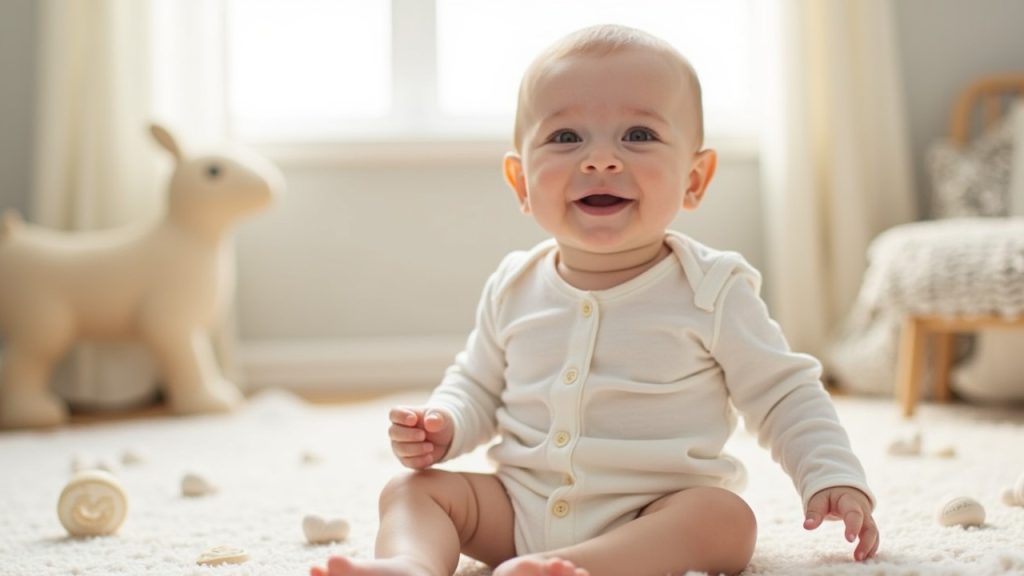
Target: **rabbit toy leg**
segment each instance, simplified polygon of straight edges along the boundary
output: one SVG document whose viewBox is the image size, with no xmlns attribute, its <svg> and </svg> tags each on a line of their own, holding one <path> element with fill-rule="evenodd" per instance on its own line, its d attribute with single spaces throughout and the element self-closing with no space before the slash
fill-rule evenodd
<svg viewBox="0 0 1024 576">
<path fill-rule="evenodd" d="M 71 345 L 73 332 L 71 318 L 65 307 L 56 302 L 49 302 L 45 305 L 33 306 L 31 310 L 23 310 L 22 314 L 32 317 L 31 328 L 10 335 L 5 344 L 3 361 L 0 365 L 0 428 L 14 428 L 52 426 L 66 422 L 68 415 L 64 402 L 48 388 L 53 367 Z"/>
</svg>

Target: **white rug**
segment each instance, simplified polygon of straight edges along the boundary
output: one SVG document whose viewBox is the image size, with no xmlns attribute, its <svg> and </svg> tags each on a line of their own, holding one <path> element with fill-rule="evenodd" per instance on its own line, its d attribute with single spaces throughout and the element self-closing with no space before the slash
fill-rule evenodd
<svg viewBox="0 0 1024 576">
<path fill-rule="evenodd" d="M 392 461 L 385 436 L 386 411 L 396 398 L 343 406 L 310 406 L 285 393 L 270 392 L 254 397 L 245 409 L 234 415 L 104 423 L 46 432 L 0 432 L 0 575 L 265 575 L 306 574 L 311 563 L 321 563 L 331 552 L 369 556 L 376 527 L 376 495 L 385 481 L 401 469 Z M 746 574 L 753 576 L 809 574 L 849 575 L 1024 574 L 1024 508 L 1010 508 L 1000 501 L 1001 490 L 1024 472 L 1024 411 L 1001 411 L 960 406 L 924 406 L 915 422 L 923 429 L 925 456 L 900 458 L 885 454 L 888 442 L 907 428 L 892 401 L 838 397 L 837 406 L 878 495 L 882 545 L 877 561 L 856 564 L 836 522 L 814 532 L 804 532 L 799 502 L 788 479 L 746 432 L 738 432 L 729 449 L 747 463 L 751 475 L 746 497 L 758 515 L 759 545 Z M 116 536 L 85 539 L 69 539 L 56 516 L 56 503 L 76 453 L 115 463 L 130 504 L 127 521 Z M 934 509 L 947 494 L 973 496 L 987 511 L 986 525 L 977 529 L 943 528 L 934 521 Z M 313 547 L 305 541 L 300 523 L 307 513 L 345 517 L 353 527 L 347 542 Z M 196 565 L 196 559 L 206 548 L 223 544 L 245 548 L 251 557 L 248 563 L 211 568 Z M 199 472 L 221 486 L 217 494 L 196 500 L 180 496 L 180 479 L 188 471 Z M 126 449 L 144 454 L 146 462 L 131 466 L 119 463 Z M 485 576 L 489 571 L 474 562 L 464 562 L 459 575 Z M 948 444 L 955 447 L 958 455 L 950 460 L 926 455 Z M 485 461 L 477 454 L 448 467 L 481 468 Z M 307 451 L 322 456 L 320 463 L 303 462 Z"/>
</svg>

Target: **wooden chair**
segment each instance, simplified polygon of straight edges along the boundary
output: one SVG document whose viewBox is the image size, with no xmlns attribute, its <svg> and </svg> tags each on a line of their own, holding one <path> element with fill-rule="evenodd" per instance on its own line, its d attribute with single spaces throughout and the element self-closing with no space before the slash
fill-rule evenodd
<svg viewBox="0 0 1024 576">
<path fill-rule="evenodd" d="M 919 397 L 926 347 L 934 339 L 933 374 L 934 395 L 938 402 L 947 402 L 950 396 L 949 375 L 953 359 L 953 345 L 956 334 L 992 329 L 1024 328 L 1024 317 L 1009 318 L 993 315 L 982 316 L 923 315 L 905 317 L 901 334 L 897 374 L 899 399 L 904 417 L 912 416 Z M 968 87 L 958 97 L 951 113 L 949 130 L 951 140 L 958 145 L 965 145 L 972 136 L 993 125 L 1010 110 L 1016 98 L 1024 96 L 1024 73 L 983 77 Z"/>
</svg>

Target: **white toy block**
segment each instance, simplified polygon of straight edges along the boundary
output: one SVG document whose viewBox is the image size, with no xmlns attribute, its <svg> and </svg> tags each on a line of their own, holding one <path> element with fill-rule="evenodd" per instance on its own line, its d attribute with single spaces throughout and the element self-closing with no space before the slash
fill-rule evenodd
<svg viewBox="0 0 1024 576">
<path fill-rule="evenodd" d="M 126 494 L 116 477 L 102 470 L 85 470 L 77 474 L 66 484 L 59 497 L 57 509 L 59 520 L 71 536 L 76 537 L 109 535 L 115 533 L 122 525 L 127 515 L 128 503 Z"/>
<path fill-rule="evenodd" d="M 265 159 L 238 151 L 187 158 L 168 130 L 153 124 L 150 131 L 158 143 L 173 155 L 176 165 L 168 186 L 165 212 L 155 221 L 109 230 L 82 232 L 62 232 L 28 224 L 9 210 L 0 222 L 0 336 L 4 345 L 0 376 L 0 427 L 54 426 L 67 420 L 67 407 L 49 388 L 53 368 L 74 342 L 80 339 L 141 340 L 150 347 L 161 370 L 170 408 L 179 413 L 227 411 L 243 399 L 237 385 L 225 379 L 215 358 L 209 334 L 234 289 L 231 244 L 227 241 L 232 227 L 240 218 L 266 208 L 285 186 L 280 172 Z"/>
</svg>

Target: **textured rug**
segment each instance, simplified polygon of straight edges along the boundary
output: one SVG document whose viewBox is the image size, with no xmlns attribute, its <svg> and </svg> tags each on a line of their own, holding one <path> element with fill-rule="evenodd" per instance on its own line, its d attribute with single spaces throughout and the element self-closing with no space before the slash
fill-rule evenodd
<svg viewBox="0 0 1024 576">
<path fill-rule="evenodd" d="M 395 403 L 419 400 L 416 394 L 337 406 L 309 405 L 286 393 L 266 392 L 253 397 L 245 408 L 233 415 L 103 422 L 44 432 L 0 432 L 0 575 L 277 575 L 302 574 L 332 553 L 370 556 L 376 525 L 376 495 L 386 480 L 401 469 L 391 459 L 385 435 L 387 408 Z M 913 423 L 902 422 L 893 401 L 840 397 L 835 402 L 880 501 L 876 512 L 883 545 L 876 561 L 856 564 L 836 522 L 810 533 L 802 530 L 800 504 L 789 480 L 741 427 L 728 449 L 747 463 L 751 478 L 745 496 L 759 517 L 759 545 L 746 574 L 753 576 L 809 574 L 848 575 L 987 575 L 1024 574 L 1024 508 L 1004 505 L 1000 491 L 1024 473 L 1024 410 L 924 405 Z M 58 519 L 55 505 L 75 462 L 99 462 L 114 470 L 128 497 L 128 517 L 116 536 L 70 539 Z M 971 496 L 983 504 L 988 514 L 981 528 L 941 527 L 935 520 L 936 507 L 949 495 Z M 348 520 L 352 531 L 343 543 L 308 545 L 302 530 L 302 517 L 311 513 Z M 219 545 L 242 547 L 250 554 L 246 563 L 216 567 L 199 566 L 195 561 L 206 549 Z M 198 499 L 181 496 L 181 479 L 188 472 L 200 474 L 220 488 L 216 493 Z M 896 456 L 886 453 L 888 444 L 917 428 L 922 434 L 922 456 Z M 446 467 L 479 470 L 486 467 L 486 460 L 478 452 Z M 465 558 L 459 576 L 484 576 L 489 570 Z M 935 455 L 946 447 L 955 450 L 953 458 Z M 123 462 L 126 453 L 142 460 L 133 464 Z"/>
</svg>

